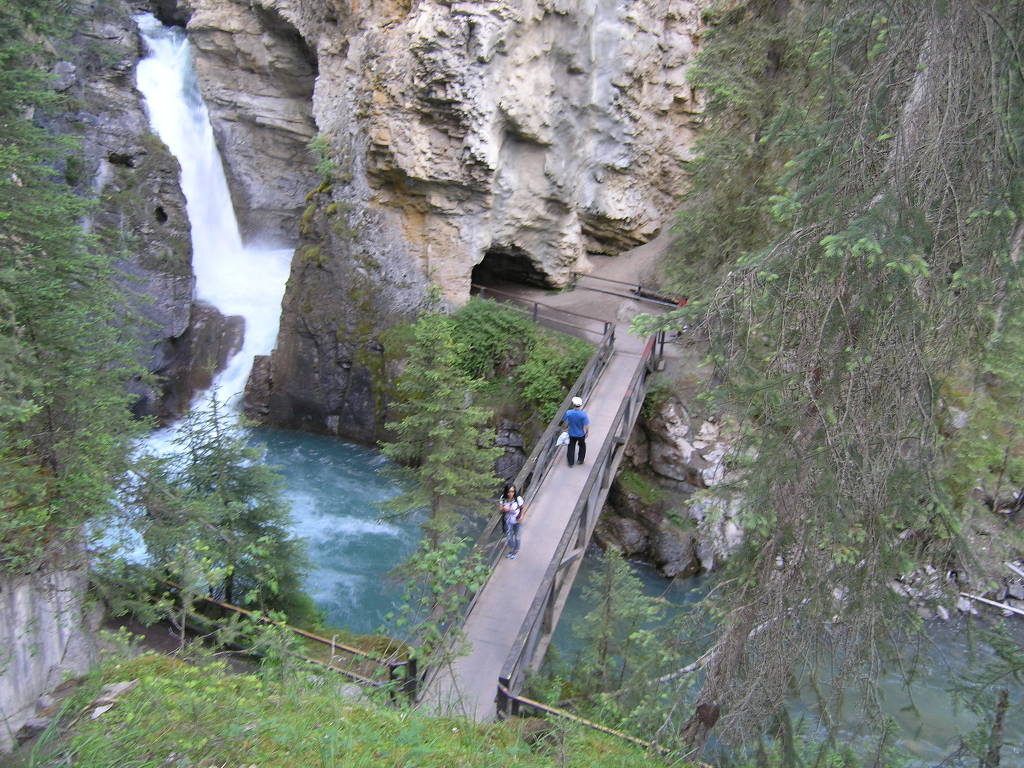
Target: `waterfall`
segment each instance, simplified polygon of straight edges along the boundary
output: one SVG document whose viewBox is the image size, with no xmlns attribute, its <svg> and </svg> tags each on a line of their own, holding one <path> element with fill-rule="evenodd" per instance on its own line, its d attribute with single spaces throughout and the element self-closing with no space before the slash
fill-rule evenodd
<svg viewBox="0 0 1024 768">
<path fill-rule="evenodd" d="M 190 48 L 183 29 L 176 27 L 166 27 L 149 13 L 135 17 L 148 54 L 137 66 L 136 84 L 143 96 L 152 131 L 165 143 L 180 164 L 182 189 L 191 226 L 192 266 L 196 280 L 195 297 L 212 305 L 225 315 L 241 315 L 245 320 L 244 345 L 212 383 L 221 398 L 237 409 L 255 356 L 269 353 L 275 344 L 284 289 L 289 270 L 292 249 L 272 249 L 243 245 L 207 110 L 200 94 L 191 63 Z M 199 395 L 192 408 L 204 406 L 204 395 Z"/>
</svg>

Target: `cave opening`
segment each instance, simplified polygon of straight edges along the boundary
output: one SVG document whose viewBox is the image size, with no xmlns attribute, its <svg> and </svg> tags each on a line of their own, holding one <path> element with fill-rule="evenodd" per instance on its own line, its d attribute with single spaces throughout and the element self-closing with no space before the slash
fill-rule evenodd
<svg viewBox="0 0 1024 768">
<path fill-rule="evenodd" d="M 151 9 L 158 20 L 166 26 L 177 26 L 185 28 L 191 15 L 189 9 L 177 0 L 152 0 L 151 5 Z"/>
<path fill-rule="evenodd" d="M 537 267 L 526 251 L 515 245 L 495 245 L 488 249 L 480 263 L 473 267 L 471 278 L 473 284 L 485 287 L 498 288 L 512 284 L 534 286 L 544 288 L 552 287 L 547 275 Z"/>
</svg>

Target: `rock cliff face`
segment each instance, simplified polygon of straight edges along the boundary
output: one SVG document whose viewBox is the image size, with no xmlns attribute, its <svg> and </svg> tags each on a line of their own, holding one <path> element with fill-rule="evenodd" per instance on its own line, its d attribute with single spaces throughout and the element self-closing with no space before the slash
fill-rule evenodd
<svg viewBox="0 0 1024 768">
<path fill-rule="evenodd" d="M 317 58 L 300 34 L 271 3 L 192 2 L 187 27 L 194 54 L 194 64 L 221 153 L 241 231 L 246 239 L 278 244 L 295 242 L 297 220 L 304 206 L 304 197 L 317 184 L 313 164 L 306 146 L 317 132 L 312 116 L 313 85 L 317 74 Z"/>
<path fill-rule="evenodd" d="M 0 578 L 0 647 L 4 652 L 0 669 L 0 755 L 12 748 L 14 735 L 37 714 L 37 702 L 41 695 L 61 684 L 67 676 L 85 674 L 95 654 L 93 634 L 98 617 L 87 608 L 86 597 L 89 578 L 84 556 L 73 553 L 59 562 L 50 563 L 33 575 Z"/>
<path fill-rule="evenodd" d="M 134 87 L 134 70 L 141 50 L 128 3 L 78 2 L 73 10 L 82 18 L 76 34 L 67 44 L 54 68 L 58 86 L 74 108 L 54 128 L 82 136 L 82 157 L 65 170 L 69 182 L 85 195 L 95 195 L 99 204 L 90 225 L 102 245 L 115 255 L 126 278 L 121 282 L 132 310 L 142 316 L 142 323 L 132 323 L 132 332 L 141 340 L 140 357 L 153 373 L 164 376 L 189 363 L 180 359 L 173 342 L 184 334 L 189 324 L 193 280 L 190 267 L 191 249 L 185 203 L 178 182 L 178 164 L 158 139 L 150 133 L 142 103 Z M 154 389 L 140 383 L 136 388 L 138 413 L 168 415 L 162 404 L 166 394 L 178 386 L 171 377 Z"/>
<path fill-rule="evenodd" d="M 715 509 L 710 501 L 693 495 L 699 491 L 718 485 L 727 477 L 729 456 L 733 442 L 728 431 L 712 420 L 695 420 L 677 396 L 668 396 L 651 417 L 643 419 L 634 431 L 626 448 L 626 470 L 614 483 L 597 533 L 604 546 L 613 546 L 629 557 L 638 557 L 652 562 L 668 577 L 685 576 L 716 569 L 743 540 L 735 506 Z"/>
<path fill-rule="evenodd" d="M 250 389 L 258 399 L 250 405 L 269 422 L 371 439 L 379 435 L 380 387 L 373 386 L 385 325 L 412 316 L 434 283 L 449 303 L 468 298 L 471 280 L 511 279 L 560 287 L 588 266 L 587 253 L 614 253 L 652 238 L 673 206 L 701 105 L 684 80 L 699 33 L 699 3 L 685 0 L 583 0 L 484 0 L 476 2 L 385 0 L 186 0 L 164 13 L 186 15 L 202 89 L 208 101 L 233 189 L 247 235 L 287 229 L 315 166 L 321 183 L 299 217 L 300 245 L 284 305 L 278 348 Z M 313 156 L 303 148 L 318 133 Z"/>
</svg>

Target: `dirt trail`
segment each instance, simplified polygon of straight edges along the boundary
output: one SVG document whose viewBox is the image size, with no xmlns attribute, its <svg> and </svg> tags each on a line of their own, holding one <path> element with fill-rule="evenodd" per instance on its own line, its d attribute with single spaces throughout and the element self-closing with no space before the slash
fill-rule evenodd
<svg viewBox="0 0 1024 768">
<path fill-rule="evenodd" d="M 633 316 L 640 313 L 657 313 L 664 311 L 655 304 L 635 300 L 627 296 L 629 287 L 590 281 L 592 287 L 610 291 L 589 290 L 581 285 L 575 289 L 561 292 L 509 282 L 495 282 L 487 286 L 514 296 L 571 312 L 626 325 Z M 662 258 L 674 241 L 674 236 L 666 226 L 655 240 L 615 256 L 590 255 L 589 260 L 592 268 L 587 275 L 635 284 L 650 282 Z"/>
</svg>

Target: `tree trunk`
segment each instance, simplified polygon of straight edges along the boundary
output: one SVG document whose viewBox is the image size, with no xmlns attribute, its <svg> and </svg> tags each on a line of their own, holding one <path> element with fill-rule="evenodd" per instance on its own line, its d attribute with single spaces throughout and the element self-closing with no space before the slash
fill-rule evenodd
<svg viewBox="0 0 1024 768">
<path fill-rule="evenodd" d="M 1008 707 L 1008 689 L 1001 689 L 995 711 L 995 716 L 992 727 L 987 753 L 979 764 L 979 768 L 998 768 L 1000 761 L 1000 755 L 1003 738 L 1003 727 L 1004 717 Z"/>
</svg>

